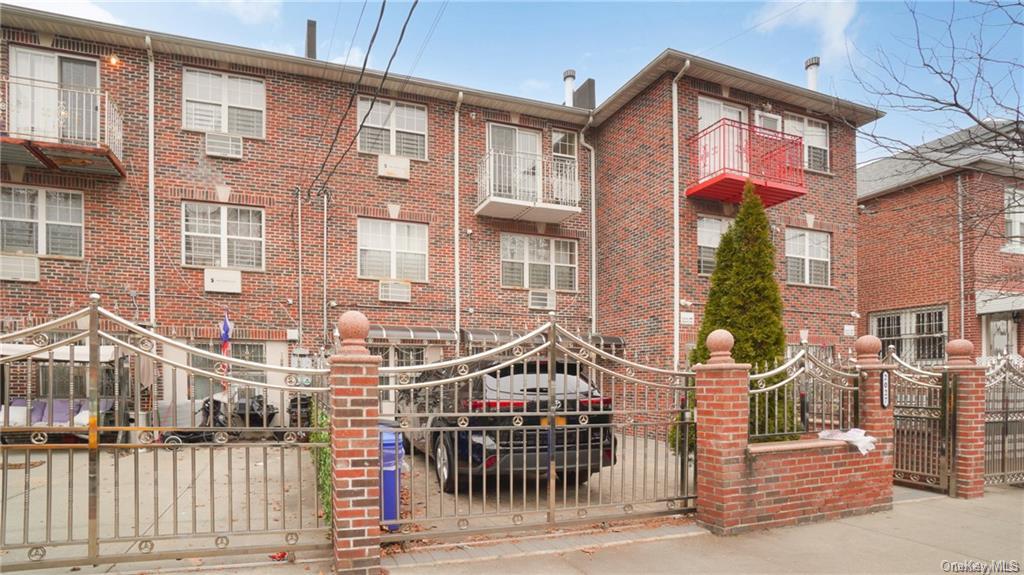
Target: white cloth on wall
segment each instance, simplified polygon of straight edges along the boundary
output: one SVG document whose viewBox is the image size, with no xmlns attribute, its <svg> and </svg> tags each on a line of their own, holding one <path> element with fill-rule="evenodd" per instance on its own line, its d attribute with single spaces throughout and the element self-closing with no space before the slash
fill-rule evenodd
<svg viewBox="0 0 1024 575">
<path fill-rule="evenodd" d="M 836 430 L 826 430 L 820 431 L 818 435 L 820 439 L 835 440 L 845 441 L 855 446 L 863 456 L 876 448 L 877 437 L 867 435 L 863 429 L 856 428 L 852 428 L 846 431 Z"/>
</svg>

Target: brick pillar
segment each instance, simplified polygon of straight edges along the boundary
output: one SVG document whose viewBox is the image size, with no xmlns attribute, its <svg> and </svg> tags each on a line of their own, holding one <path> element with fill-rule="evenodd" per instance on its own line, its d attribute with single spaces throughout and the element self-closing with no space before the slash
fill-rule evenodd
<svg viewBox="0 0 1024 575">
<path fill-rule="evenodd" d="M 954 419 L 953 472 L 950 495 L 966 499 L 982 497 L 984 493 L 985 449 L 985 400 L 986 368 L 975 364 L 973 356 L 973 344 L 966 339 L 952 340 L 946 346 L 948 361 L 947 369 L 956 379 L 955 386 Z"/>
<path fill-rule="evenodd" d="M 735 340 L 727 330 L 715 330 L 707 337 L 707 346 L 712 355 L 707 363 L 695 366 L 696 379 L 697 431 L 696 440 L 697 462 L 697 521 L 716 534 L 730 534 L 741 524 L 741 511 L 744 499 L 744 470 L 748 440 L 749 398 L 749 364 L 736 364 L 730 354 Z"/>
<path fill-rule="evenodd" d="M 857 367 L 861 376 L 858 389 L 858 427 L 864 430 L 867 435 L 877 438 L 875 450 L 880 456 L 878 465 L 870 472 L 878 474 L 878 484 L 887 486 L 887 493 L 879 497 L 879 504 L 892 503 L 892 481 L 894 470 L 894 425 L 893 412 L 895 401 L 895 384 L 891 379 L 894 365 L 883 364 L 879 357 L 882 347 L 881 340 L 873 335 L 863 335 L 855 341 L 855 347 Z M 882 407 L 881 387 L 882 371 L 890 370 L 889 406 Z"/>
<path fill-rule="evenodd" d="M 342 315 L 338 325 L 343 343 L 337 355 L 330 357 L 331 413 L 331 445 L 334 464 L 333 515 L 335 572 L 347 574 L 376 574 L 380 572 L 379 475 L 379 421 L 378 370 L 381 358 L 370 354 L 364 343 L 370 329 L 367 318 L 359 311 L 348 311 Z"/>
</svg>

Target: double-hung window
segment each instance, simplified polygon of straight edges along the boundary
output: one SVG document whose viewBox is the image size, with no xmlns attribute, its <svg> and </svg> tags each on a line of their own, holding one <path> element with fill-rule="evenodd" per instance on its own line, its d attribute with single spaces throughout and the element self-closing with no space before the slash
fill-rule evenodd
<svg viewBox="0 0 1024 575">
<path fill-rule="evenodd" d="M 787 282 L 791 283 L 824 286 L 830 285 L 830 234 L 823 232 L 798 228 L 786 228 L 786 260 Z"/>
<path fill-rule="evenodd" d="M 422 160 L 427 159 L 427 112 L 424 106 L 405 103 L 364 96 L 360 96 L 358 102 L 358 126 L 362 126 L 359 132 L 358 151 L 363 153 L 378 154 L 387 154 Z"/>
<path fill-rule="evenodd" d="M 186 68 L 183 73 L 183 128 L 189 130 L 225 133 L 253 138 L 265 138 L 265 86 L 263 80 L 229 74 Z"/>
<path fill-rule="evenodd" d="M 933 307 L 875 313 L 871 314 L 869 323 L 872 333 L 882 341 L 884 354 L 891 345 L 901 358 L 908 361 L 929 362 L 938 362 L 944 360 L 947 336 L 946 311 L 945 307 Z"/>
<path fill-rule="evenodd" d="M 185 202 L 182 206 L 183 250 L 183 265 L 216 268 L 228 268 L 246 270 L 262 270 L 264 260 L 264 212 L 260 209 L 254 208 L 192 202 Z"/>
<path fill-rule="evenodd" d="M 1004 208 L 1005 230 L 1006 241 L 1005 242 L 1005 248 L 1014 251 L 1024 251 L 1024 189 L 1006 188 L 1004 195 Z"/>
<path fill-rule="evenodd" d="M 804 155 L 804 164 L 807 169 L 827 173 L 830 169 L 830 159 L 829 124 L 826 122 L 794 114 L 785 114 L 785 133 L 801 137 L 803 141 Z"/>
<path fill-rule="evenodd" d="M 699 216 L 697 222 L 697 269 L 699 275 L 710 275 L 715 269 L 717 252 L 722 236 L 732 224 L 732 219 L 703 216 Z"/>
<path fill-rule="evenodd" d="M 400 221 L 358 218 L 358 277 L 368 279 L 391 279 L 418 282 L 426 282 L 428 277 L 428 225 Z"/>
<path fill-rule="evenodd" d="M 14 254 L 83 257 L 83 224 L 84 220 L 83 195 L 79 192 L 8 187 L 3 187 L 0 191 L 0 252 Z"/>
<path fill-rule="evenodd" d="M 501 286 L 508 288 L 522 288 L 567 291 L 577 291 L 577 254 L 578 246 L 576 241 L 515 234 L 502 234 L 501 239 Z"/>
</svg>

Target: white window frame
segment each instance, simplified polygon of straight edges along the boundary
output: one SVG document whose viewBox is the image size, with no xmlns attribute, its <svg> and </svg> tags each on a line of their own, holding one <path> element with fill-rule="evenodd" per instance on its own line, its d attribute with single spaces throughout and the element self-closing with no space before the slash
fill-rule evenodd
<svg viewBox="0 0 1024 575">
<path fill-rule="evenodd" d="M 1002 250 L 1017 253 L 1024 253 L 1024 189 L 1012 187 L 1007 187 L 1004 191 L 1004 202 L 1005 240 Z"/>
<path fill-rule="evenodd" d="M 226 269 L 251 272 L 261 272 L 266 270 L 266 251 L 267 225 L 265 209 L 259 207 L 196 201 L 183 201 L 181 205 L 180 229 L 181 233 L 181 267 L 204 269 Z M 235 209 L 257 211 L 261 216 L 260 259 L 260 267 L 248 267 L 228 266 L 228 239 L 240 239 L 250 241 L 257 239 L 249 236 L 231 236 L 227 234 L 228 209 Z M 219 265 L 210 266 L 186 263 L 186 244 L 185 240 L 187 235 L 203 237 L 218 237 L 220 241 Z M 185 219 L 186 214 L 185 209 L 189 204 L 194 205 L 216 206 L 220 208 L 220 221 L 218 235 L 194 232 L 186 232 Z"/>
<path fill-rule="evenodd" d="M 357 246 L 356 257 L 357 279 L 406 281 L 412 283 L 429 283 L 430 275 L 430 226 L 425 223 L 402 220 L 391 220 L 378 218 L 360 217 L 357 221 Z M 361 264 L 362 260 L 361 253 L 363 249 L 360 225 L 361 221 L 376 221 L 388 224 L 390 239 L 390 245 L 388 249 L 390 269 L 389 277 L 383 277 L 364 275 Z M 425 269 L 423 280 L 397 277 L 397 253 L 405 253 L 422 254 L 425 258 Z M 425 234 L 423 251 L 397 250 L 397 224 L 403 224 L 423 227 Z M 385 251 L 378 248 L 365 248 L 377 251 Z"/>
<path fill-rule="evenodd" d="M 268 119 L 266 101 L 267 85 L 265 79 L 251 76 L 193 67 L 183 67 L 181 87 L 182 102 L 181 107 L 181 124 L 183 130 L 204 133 L 219 133 L 238 136 L 245 138 L 262 140 L 266 139 L 266 134 Z M 185 81 L 189 71 L 221 76 L 221 101 L 214 101 L 191 98 L 186 97 Z M 228 105 L 228 78 L 240 78 L 257 82 L 263 85 L 263 107 L 257 107 L 233 104 Z M 206 130 L 186 125 L 186 112 L 187 104 L 189 100 L 206 104 L 219 106 L 221 110 L 221 131 Z M 234 134 L 228 131 L 229 107 L 262 111 L 263 117 L 261 134 L 257 136 L 246 134 Z"/>
<path fill-rule="evenodd" d="M 405 157 L 413 161 L 429 162 L 429 111 L 427 106 L 420 104 L 398 100 L 377 97 L 376 100 L 371 96 L 359 95 L 357 103 L 357 112 L 356 127 L 358 131 L 361 126 L 387 130 L 389 135 L 389 155 Z M 395 104 L 400 104 L 420 109 L 424 112 L 424 131 L 400 130 L 395 127 Z M 396 132 L 404 132 L 412 134 L 421 134 L 424 138 L 424 154 L 422 158 L 400 155 L 396 153 Z M 385 126 L 372 124 L 363 121 L 363 116 L 358 113 L 359 102 L 373 102 L 373 108 L 384 104 L 389 105 L 390 111 L 387 116 L 389 125 Z M 357 136 L 357 152 L 372 155 L 381 155 L 379 151 L 364 150 L 362 146 L 362 139 Z"/>
<path fill-rule="evenodd" d="M 814 287 L 831 287 L 832 267 L 831 254 L 832 256 L 831 243 L 832 235 L 831 233 L 813 229 L 790 226 L 786 230 L 798 230 L 804 232 L 804 253 L 801 255 L 790 254 L 788 238 L 784 237 L 786 263 L 786 281 L 788 284 Z M 810 243 L 812 234 L 824 235 L 827 238 L 828 258 L 812 257 L 810 254 Z M 825 261 L 828 265 L 827 280 L 825 284 L 811 283 L 810 261 Z M 791 281 L 788 272 L 788 260 L 792 258 L 803 260 L 804 282 Z"/>
<path fill-rule="evenodd" d="M 949 316 L 947 306 L 943 305 L 888 310 L 869 313 L 868 329 L 871 334 L 885 341 L 898 340 L 914 347 L 913 353 L 908 347 L 900 352 L 901 358 L 908 361 L 915 361 L 937 363 L 945 360 L 945 345 L 949 337 Z M 917 314 L 941 312 L 943 327 L 941 332 L 917 334 Z M 922 338 L 943 338 L 939 345 L 933 347 L 940 352 L 942 357 L 937 357 L 921 359 L 917 355 L 916 342 Z M 899 335 L 879 334 L 878 323 L 879 319 L 885 317 L 896 317 L 900 318 Z M 882 354 L 886 354 L 888 351 L 883 344 Z"/>
<path fill-rule="evenodd" d="M 562 159 L 570 159 L 574 161 L 578 159 L 580 143 L 579 145 L 579 134 L 573 131 L 560 129 L 552 129 L 551 134 L 551 146 L 552 154 L 555 158 Z M 556 134 L 572 135 L 574 139 L 573 145 L 575 152 L 572 154 L 565 154 L 554 151 L 556 143 L 555 138 Z"/>
<path fill-rule="evenodd" d="M 8 217 L 0 217 L 3 220 L 29 222 L 36 224 L 36 248 L 34 252 L 2 252 L 11 255 L 33 256 L 43 258 L 81 260 L 85 255 L 85 240 L 84 235 L 86 211 L 85 209 L 84 194 L 80 191 L 17 185 L 3 185 L 2 187 L 7 189 L 32 191 L 36 193 L 36 210 L 37 214 L 35 220 L 31 219 Z M 47 254 L 47 227 L 51 222 L 47 219 L 46 210 L 47 192 L 74 194 L 81 198 L 81 223 L 53 221 L 53 225 L 70 226 L 77 226 L 79 230 L 81 253 L 75 256 L 59 254 Z"/>
<path fill-rule="evenodd" d="M 822 173 L 832 173 L 831 148 L 831 135 L 829 122 L 815 118 L 794 113 L 787 112 L 784 114 L 783 129 L 785 133 L 801 137 L 803 148 L 803 166 L 805 170 Z M 816 122 L 824 126 L 825 140 L 825 149 L 828 162 L 828 166 L 827 170 L 821 170 L 809 167 L 808 164 L 810 155 L 808 151 L 809 146 L 806 134 L 809 122 Z M 796 126 L 791 126 L 790 118 L 799 119 L 799 128 Z"/>
<path fill-rule="evenodd" d="M 755 126 L 762 129 L 775 131 L 781 133 L 784 129 L 784 122 L 782 116 L 779 114 L 755 110 Z M 771 118 L 777 121 L 779 129 L 767 128 L 761 125 L 761 120 L 764 118 Z"/>
<path fill-rule="evenodd" d="M 537 290 L 548 290 L 560 293 L 578 293 L 580 288 L 579 283 L 579 248 L 578 241 L 574 239 L 526 234 L 502 233 L 499 239 L 499 280 L 501 288 L 506 289 Z M 519 260 L 505 259 L 500 243 L 507 237 L 523 237 L 526 243 L 523 259 Z M 549 252 L 551 256 L 548 262 L 530 261 L 529 242 L 531 238 L 538 238 L 550 242 Z M 503 272 L 503 265 L 506 261 L 523 264 L 523 285 L 512 285 L 506 284 Z M 548 263 L 549 271 L 549 282 L 547 287 L 531 287 L 530 276 L 531 264 L 535 265 Z M 575 264 L 562 264 L 556 263 L 555 252 L 555 245 L 557 241 L 567 242 L 573 246 Z M 575 288 L 571 290 L 557 289 L 556 269 L 559 267 L 567 267 L 573 269 L 574 284 Z"/>
<path fill-rule="evenodd" d="M 708 277 L 714 272 L 705 272 L 701 270 L 701 263 L 700 248 L 714 249 L 717 257 L 717 251 L 720 246 L 721 235 L 724 235 L 725 231 L 722 231 L 719 237 L 719 246 L 712 246 L 701 244 L 700 233 L 700 224 L 701 220 L 716 220 L 721 223 L 727 223 L 725 230 L 732 226 L 734 219 L 721 216 L 698 214 L 696 222 L 697 229 L 696 232 L 696 241 L 697 251 L 696 256 L 697 272 L 700 277 Z"/>
</svg>

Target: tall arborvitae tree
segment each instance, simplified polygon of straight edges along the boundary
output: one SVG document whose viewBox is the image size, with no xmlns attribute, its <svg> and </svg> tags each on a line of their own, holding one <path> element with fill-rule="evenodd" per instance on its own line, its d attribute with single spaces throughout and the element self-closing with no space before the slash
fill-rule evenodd
<svg viewBox="0 0 1024 575">
<path fill-rule="evenodd" d="M 727 329 L 736 340 L 731 354 L 736 362 L 753 364 L 755 370 L 763 370 L 781 360 L 785 353 L 785 334 L 782 322 L 782 301 L 775 275 L 775 253 L 770 224 L 762 202 L 754 191 L 754 185 L 747 181 L 738 214 L 729 230 L 722 236 L 716 255 L 716 266 L 711 276 L 708 297 L 695 347 L 690 356 L 691 364 L 706 362 L 710 356 L 706 343 L 707 336 L 716 329 Z M 795 405 L 765 405 L 765 401 L 784 402 L 789 396 L 772 393 L 751 399 L 751 409 L 761 414 L 768 412 L 768 419 L 781 429 L 794 429 Z M 678 426 L 673 426 L 668 439 L 670 446 L 676 448 Z M 775 439 L 790 439 L 794 436 L 782 436 Z M 766 385 L 781 381 L 777 378 Z"/>
</svg>

